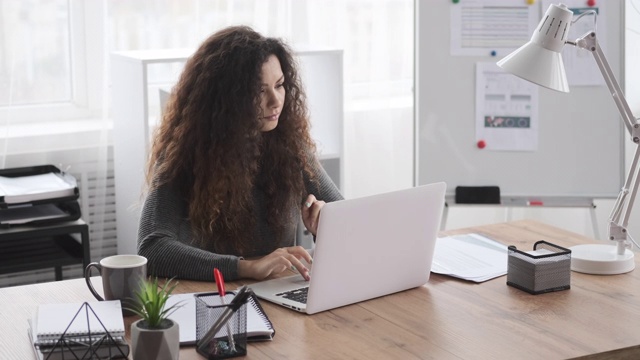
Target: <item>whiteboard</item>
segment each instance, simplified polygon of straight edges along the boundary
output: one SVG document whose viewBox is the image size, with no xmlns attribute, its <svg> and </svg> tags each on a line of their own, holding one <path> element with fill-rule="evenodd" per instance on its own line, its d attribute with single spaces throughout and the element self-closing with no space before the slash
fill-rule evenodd
<svg viewBox="0 0 640 360">
<path fill-rule="evenodd" d="M 573 197 L 607 198 L 616 197 L 622 186 L 624 175 L 624 146 L 625 128 L 606 85 L 573 87 L 568 95 L 539 87 L 539 107 L 538 146 L 536 151 L 487 151 L 476 146 L 475 119 L 475 67 L 477 62 L 498 61 L 502 56 L 452 56 L 450 49 L 450 6 L 458 6 L 449 0 L 429 1 L 416 1 L 416 180 L 419 185 L 445 180 L 448 185 L 448 195 L 453 194 L 456 186 L 499 186 L 503 196 Z M 606 1 L 606 7 L 598 18 L 605 17 L 606 37 L 598 39 L 619 82 L 623 59 L 622 52 L 623 5 L 620 0 Z M 593 71 L 600 73 L 594 60 Z M 522 4 L 524 0 L 514 0 L 514 4 Z"/>
</svg>

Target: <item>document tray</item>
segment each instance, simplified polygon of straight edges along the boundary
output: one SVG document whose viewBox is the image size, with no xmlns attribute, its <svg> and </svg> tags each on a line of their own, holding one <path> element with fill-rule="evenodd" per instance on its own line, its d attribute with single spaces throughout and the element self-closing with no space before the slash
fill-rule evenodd
<svg viewBox="0 0 640 360">
<path fill-rule="evenodd" d="M 79 194 L 76 179 L 71 175 L 63 172 L 53 165 L 38 166 L 4 169 L 0 169 L 0 229 L 20 225 L 43 225 L 66 221 L 74 221 L 81 218 L 81 210 L 78 202 Z"/>
<path fill-rule="evenodd" d="M 78 201 L 70 201 L 68 202 L 40 204 L 6 208 L 0 208 L 0 228 L 8 228 L 13 226 L 28 225 L 44 225 L 67 221 L 74 221 L 80 219 L 81 215 L 81 210 Z"/>
<path fill-rule="evenodd" d="M 0 209 L 4 209 L 17 206 L 27 205 L 34 205 L 52 203 L 59 203 L 75 201 L 79 198 L 79 192 L 76 179 L 71 175 L 64 172 L 52 165 L 36 166 L 4 169 L 0 169 Z"/>
</svg>

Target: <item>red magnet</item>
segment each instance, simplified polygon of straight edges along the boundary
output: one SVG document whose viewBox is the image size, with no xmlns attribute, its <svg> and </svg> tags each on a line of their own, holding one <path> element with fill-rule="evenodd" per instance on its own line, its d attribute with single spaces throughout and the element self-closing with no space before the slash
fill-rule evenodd
<svg viewBox="0 0 640 360">
<path fill-rule="evenodd" d="M 596 1 L 594 0 L 588 0 L 587 3 L 588 6 L 590 7 L 594 7 L 596 5 Z"/>
<path fill-rule="evenodd" d="M 477 147 L 480 149 L 482 149 L 486 147 L 486 142 L 483 140 L 479 140 L 477 143 Z"/>
</svg>

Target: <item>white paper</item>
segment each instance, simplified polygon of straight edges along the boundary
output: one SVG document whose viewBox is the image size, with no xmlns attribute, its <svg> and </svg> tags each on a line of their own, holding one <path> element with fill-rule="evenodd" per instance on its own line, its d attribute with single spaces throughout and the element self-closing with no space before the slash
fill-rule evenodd
<svg viewBox="0 0 640 360">
<path fill-rule="evenodd" d="M 476 66 L 476 143 L 483 142 L 485 150 L 518 151 L 534 151 L 538 149 L 538 101 L 538 86 L 506 72 L 493 62 L 478 62 Z"/>
<path fill-rule="evenodd" d="M 508 252 L 507 246 L 486 237 L 471 233 L 473 234 L 457 235 L 437 239 L 432 267 L 432 272 L 451 276 L 475 282 L 481 282 L 507 274 Z"/>
<path fill-rule="evenodd" d="M 538 256 L 551 254 L 555 253 L 547 249 L 538 249 L 536 250 L 526 251 L 526 253 L 534 256 Z"/>
<path fill-rule="evenodd" d="M 529 5 L 521 0 L 464 0 L 452 5 L 450 13 L 451 55 L 476 56 L 487 56 L 491 55 L 499 57 L 505 56 L 530 40 L 531 36 L 540 18 L 539 6 Z"/>
<path fill-rule="evenodd" d="M 14 177 L 8 177 L 0 176 L 0 196 L 4 196 L 4 201 L 8 204 L 13 204 L 31 201 L 61 197 L 74 195 L 75 184 L 70 184 L 59 176 L 54 173 L 46 173 L 37 175 Z"/>
</svg>

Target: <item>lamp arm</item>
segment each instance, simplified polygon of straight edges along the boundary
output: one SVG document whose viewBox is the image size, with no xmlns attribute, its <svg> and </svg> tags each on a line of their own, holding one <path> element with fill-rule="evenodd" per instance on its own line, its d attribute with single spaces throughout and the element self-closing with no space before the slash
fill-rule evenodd
<svg viewBox="0 0 640 360">
<path fill-rule="evenodd" d="M 636 151 L 625 182 L 610 216 L 610 232 L 609 236 L 610 240 L 615 240 L 620 236 L 612 232 L 611 226 L 616 225 L 620 228 L 618 231 L 625 233 L 633 204 L 634 204 L 640 182 L 640 177 L 638 172 L 639 168 L 638 168 L 640 157 L 640 147 L 636 147 Z M 625 197 L 629 196 L 628 201 Z"/>
<path fill-rule="evenodd" d="M 622 188 L 619 194 L 610 216 L 608 234 L 609 239 L 618 242 L 617 250 L 618 254 L 622 255 L 627 247 L 630 247 L 627 231 L 628 221 L 638 190 L 640 183 L 640 177 L 638 173 L 640 160 L 640 147 L 637 147 L 635 155 Z M 625 125 L 631 136 L 633 142 L 637 145 L 640 143 L 640 123 L 633 115 L 622 91 L 597 40 L 596 32 L 591 32 L 586 34 L 575 42 L 568 42 L 568 43 L 591 52 L 602 74 Z"/>
<path fill-rule="evenodd" d="M 597 40 L 597 36 L 595 32 L 590 32 L 574 42 L 568 42 L 568 43 L 591 52 L 602 74 L 617 107 L 622 117 L 623 121 L 629 132 L 634 138 L 634 142 L 639 142 L 636 140 L 640 135 L 637 126 L 637 121 L 633 115 L 627 102 L 623 92 L 617 81 L 605 56 Z M 636 129 L 634 131 L 634 125 L 636 125 Z"/>
</svg>

